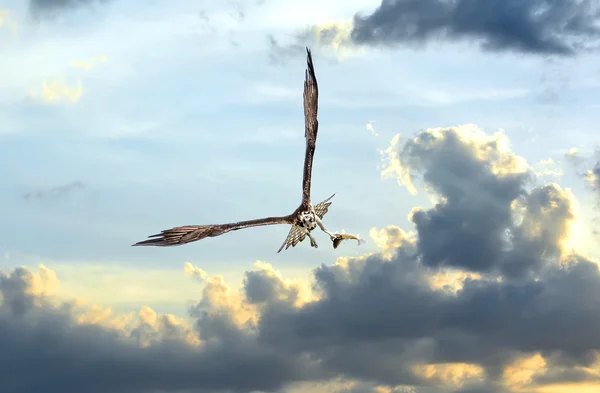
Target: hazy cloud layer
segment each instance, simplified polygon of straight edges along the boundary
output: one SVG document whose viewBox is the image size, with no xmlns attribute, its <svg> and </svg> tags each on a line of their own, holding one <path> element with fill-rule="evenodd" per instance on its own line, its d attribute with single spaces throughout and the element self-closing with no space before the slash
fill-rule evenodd
<svg viewBox="0 0 600 393">
<path fill-rule="evenodd" d="M 114 316 L 107 310 L 74 302 L 60 304 L 53 294 L 58 282 L 52 271 L 43 267 L 36 273 L 22 267 L 0 275 L 0 365 L 0 390 L 17 393 L 50 392 L 72 393 L 220 392 L 283 391 L 296 382 L 331 381 L 334 377 L 350 383 L 338 392 L 415 392 L 419 393 L 535 391 L 538 386 L 566 382 L 599 381 L 600 273 L 597 263 L 574 251 L 569 229 L 575 220 L 572 195 L 553 182 L 532 189 L 527 183 L 531 170 L 525 161 L 511 152 L 503 134 L 489 135 L 472 126 L 425 130 L 401 144 L 397 137 L 386 153 L 387 171 L 403 183 L 439 196 L 439 202 L 431 208 L 414 208 L 411 218 L 416 232 L 410 234 L 393 225 L 370 233 L 382 252 L 355 258 L 339 258 L 335 264 L 316 267 L 313 282 L 287 280 L 265 262 L 246 273 L 241 292 L 231 291 L 221 279 L 187 263 L 184 271 L 203 286 L 201 300 L 190 309 L 191 323 L 144 308 L 136 315 Z"/>
<path fill-rule="evenodd" d="M 28 192 L 23 194 L 22 197 L 27 200 L 34 199 L 43 199 L 51 197 L 59 197 L 64 196 L 76 190 L 84 188 L 84 184 L 80 181 L 76 181 L 51 188 L 47 189 L 40 189 L 33 191 Z"/>
<path fill-rule="evenodd" d="M 110 0 L 29 0 L 29 7 L 31 15 L 35 18 L 42 18 L 56 15 L 61 12 L 77 8 L 82 6 L 100 4 Z"/>
</svg>

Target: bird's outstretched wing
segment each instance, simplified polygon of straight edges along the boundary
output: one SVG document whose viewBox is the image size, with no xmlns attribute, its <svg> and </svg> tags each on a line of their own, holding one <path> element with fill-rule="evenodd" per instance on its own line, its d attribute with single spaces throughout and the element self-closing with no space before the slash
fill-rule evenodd
<svg viewBox="0 0 600 393">
<path fill-rule="evenodd" d="M 290 246 L 294 247 L 305 239 L 306 235 L 306 229 L 296 225 L 293 225 L 288 234 L 285 240 L 277 252 L 278 254 L 285 247 L 286 251 Z"/>
<path fill-rule="evenodd" d="M 305 122 L 305 133 L 306 145 L 304 166 L 303 179 L 303 183 L 302 206 L 306 208 L 310 205 L 310 200 L 311 178 L 313 160 L 315 149 L 318 130 L 318 122 L 317 118 L 318 106 L 318 87 L 316 78 L 310 49 L 306 48 L 307 52 L 307 68 L 305 72 L 304 92 L 303 93 Z"/>
<path fill-rule="evenodd" d="M 257 226 L 281 224 L 292 224 L 294 220 L 292 216 L 284 216 L 282 217 L 271 217 L 234 223 L 215 225 L 193 225 L 177 227 L 162 231 L 161 233 L 149 236 L 150 239 L 133 244 L 133 246 L 175 246 L 184 244 L 203 239 L 207 237 L 215 237 L 231 231 Z"/>
<path fill-rule="evenodd" d="M 328 202 L 336 195 L 334 193 L 332 196 L 314 206 L 315 212 L 316 215 L 321 219 L 323 219 L 324 215 L 328 212 L 328 209 L 332 202 Z"/>
</svg>

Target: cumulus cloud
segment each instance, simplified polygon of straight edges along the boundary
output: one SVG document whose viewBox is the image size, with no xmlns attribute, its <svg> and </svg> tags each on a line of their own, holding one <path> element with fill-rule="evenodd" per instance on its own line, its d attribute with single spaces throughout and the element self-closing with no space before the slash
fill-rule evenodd
<svg viewBox="0 0 600 393">
<path fill-rule="evenodd" d="M 24 268 L 0 274 L 0 293 L 3 300 L 0 307 L 0 344 L 4 350 L 0 353 L 0 361 L 8 366 L 0 369 L 0 390 L 18 393 L 46 391 L 75 392 L 195 392 L 275 390 L 285 382 L 319 374 L 310 367 L 311 362 L 283 356 L 275 350 L 259 345 L 249 328 L 239 321 L 243 314 L 222 281 L 216 278 L 205 285 L 202 301 L 194 308 L 195 326 L 183 322 L 171 315 L 162 315 L 144 306 L 137 315 L 106 321 L 110 313 L 97 308 L 87 310 L 76 302 L 60 303 L 44 294 L 36 282 L 43 282 L 42 271 L 36 273 Z M 35 358 L 41 372 L 30 373 L 31 358 Z"/>
<path fill-rule="evenodd" d="M 295 387 L 318 389 L 318 383 L 337 381 L 334 391 L 341 393 L 386 393 L 533 392 L 581 383 L 600 385 L 600 304 L 600 270 L 597 262 L 567 245 L 571 239 L 570 227 L 577 220 L 574 195 L 554 182 L 533 186 L 530 166 L 511 151 L 503 133 L 489 135 L 472 125 L 424 130 L 400 143 L 397 137 L 388 152 L 404 181 L 425 185 L 429 192 L 440 195 L 435 206 L 415 208 L 410 216 L 414 231 L 407 232 L 394 225 L 370 231 L 380 251 L 358 257 L 346 257 L 314 268 L 311 282 L 287 279 L 264 261 L 246 273 L 240 291 L 232 290 L 221 277 L 186 263 L 184 273 L 197 279 L 201 289 L 200 300 L 191 308 L 188 322 L 143 307 L 138 313 L 118 318 L 101 307 L 59 302 L 51 293 L 57 279 L 47 270 L 36 273 L 22 267 L 0 275 L 0 349 L 0 390 L 21 393 L 45 391 L 138 393 L 163 392 L 292 392 Z M 36 368 L 31 370 L 30 359 L 36 359 Z"/>
<path fill-rule="evenodd" d="M 519 178 L 517 182 L 522 183 L 528 179 L 528 167 L 524 159 L 515 155 L 510 150 L 508 140 L 501 131 L 490 136 L 472 124 L 468 124 L 457 127 L 429 129 L 420 133 L 414 138 L 402 144 L 400 133 L 393 137 L 390 146 L 385 150 L 381 152 L 385 164 L 382 173 L 383 177 L 394 177 L 398 180 L 399 184 L 407 187 L 411 193 L 416 193 L 417 189 L 413 181 L 421 175 L 427 186 L 435 186 L 437 192 L 441 195 L 454 194 L 460 190 L 467 193 L 471 191 L 465 188 L 479 185 L 458 178 L 450 171 L 458 172 L 470 170 L 488 178 L 498 178 L 506 180 L 513 175 Z M 443 168 L 446 163 L 450 164 L 452 168 Z M 441 179 L 448 174 L 454 178 Z"/>
<path fill-rule="evenodd" d="M 397 137 L 384 155 L 387 164 L 383 172 L 387 175 L 395 175 L 400 183 L 415 191 L 414 179 L 422 179 L 424 188 L 440 196 L 440 200 L 432 209 L 414 208 L 410 216 L 418 235 L 417 243 L 423 263 L 431 267 L 447 266 L 479 273 L 499 272 L 505 275 L 533 274 L 545 264 L 543 256 L 559 257 L 566 252 L 564 248 L 574 221 L 572 195 L 553 182 L 527 192 L 534 173 L 525 160 L 510 151 L 507 137 L 501 132 L 489 136 L 472 124 L 460 127 L 429 129 L 421 132 L 415 137 L 400 145 Z M 514 219 L 520 215 L 520 223 Z"/>
</svg>

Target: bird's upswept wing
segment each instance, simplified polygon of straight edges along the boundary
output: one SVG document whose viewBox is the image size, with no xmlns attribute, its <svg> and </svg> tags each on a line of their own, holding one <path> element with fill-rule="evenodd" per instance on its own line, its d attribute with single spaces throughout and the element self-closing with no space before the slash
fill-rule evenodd
<svg viewBox="0 0 600 393">
<path fill-rule="evenodd" d="M 318 110 L 318 87 L 310 49 L 306 48 L 307 52 L 307 68 L 305 72 L 304 93 L 303 91 L 305 122 L 305 133 L 306 145 L 303 178 L 303 192 L 301 205 L 292 215 L 280 217 L 271 217 L 234 223 L 217 225 L 193 225 L 177 227 L 162 231 L 161 233 L 149 236 L 150 239 L 136 243 L 132 246 L 173 246 L 185 244 L 205 238 L 218 236 L 231 231 L 256 226 L 280 224 L 292 224 L 292 227 L 284 243 L 278 252 L 282 250 L 284 246 L 289 247 L 294 246 L 305 239 L 307 230 L 294 224 L 297 212 L 302 209 L 306 211 L 310 206 L 310 195 L 312 166 L 318 130 L 317 114 Z M 315 206 L 315 212 L 321 219 L 327 213 L 331 197 Z"/>
<path fill-rule="evenodd" d="M 203 239 L 207 237 L 215 237 L 231 231 L 257 226 L 281 224 L 292 224 L 294 221 L 293 215 L 280 217 L 271 217 L 253 220 L 243 221 L 234 223 L 215 225 L 193 225 L 177 227 L 162 231 L 161 233 L 149 236 L 150 240 L 140 241 L 132 246 L 175 246 L 184 244 Z"/>
<path fill-rule="evenodd" d="M 304 166 L 303 179 L 302 207 L 307 208 L 310 204 L 311 178 L 313 160 L 315 149 L 318 130 L 318 122 L 317 118 L 318 108 L 318 87 L 316 78 L 310 49 L 306 48 L 307 52 L 307 68 L 305 72 L 304 92 L 303 93 L 305 122 L 305 133 L 306 145 Z"/>
<path fill-rule="evenodd" d="M 328 212 L 328 209 L 332 202 L 328 202 L 336 195 L 334 193 L 332 196 L 314 206 L 315 212 L 316 215 L 321 219 L 323 219 L 324 215 Z"/>
</svg>

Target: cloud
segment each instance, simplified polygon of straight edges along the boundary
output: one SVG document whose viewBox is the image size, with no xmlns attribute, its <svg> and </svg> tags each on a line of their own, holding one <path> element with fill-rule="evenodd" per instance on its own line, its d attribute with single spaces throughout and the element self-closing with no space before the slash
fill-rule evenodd
<svg viewBox="0 0 600 393">
<path fill-rule="evenodd" d="M 61 12 L 72 10 L 84 6 L 90 6 L 108 2 L 108 0 L 29 0 L 29 10 L 31 15 L 36 19 L 52 17 Z"/>
<path fill-rule="evenodd" d="M 598 193 L 599 197 L 600 195 L 600 162 L 597 162 L 594 167 L 586 172 L 584 177 L 586 181 L 593 190 Z"/>
<path fill-rule="evenodd" d="M 555 257 L 534 277 L 523 280 L 503 276 L 503 281 L 492 275 L 476 279 L 465 279 L 462 288 L 454 294 L 429 286 L 430 268 L 424 264 L 419 244 L 405 238 L 391 260 L 383 260 L 379 255 L 341 260 L 333 266 L 322 266 L 315 271 L 316 286 L 321 298 L 297 310 L 285 310 L 275 305 L 264 311 L 260 320 L 260 331 L 263 339 L 293 351 L 310 350 L 313 355 L 322 360 L 322 366 L 354 377 L 393 387 L 400 385 L 427 386 L 443 384 L 445 390 L 422 390 L 434 392 L 473 388 L 491 383 L 490 392 L 501 391 L 506 387 L 532 388 L 532 376 L 545 374 L 553 367 L 595 367 L 596 353 L 600 342 L 589 343 L 595 329 L 585 326 L 590 323 L 597 327 L 600 319 L 596 316 L 599 274 L 598 265 L 580 256 L 573 256 L 568 266 L 562 266 Z M 544 365 L 530 364 L 531 374 L 515 378 L 513 370 L 518 359 L 533 355 L 544 358 Z M 459 235 L 455 238 L 468 250 L 475 245 Z M 569 340 L 561 340 L 563 330 L 577 329 L 577 333 L 568 333 Z M 506 256 L 520 263 L 522 255 L 516 255 L 506 250 Z M 545 255 L 533 252 L 530 256 L 544 259 Z M 532 192 L 543 195 L 545 190 L 541 188 Z M 559 314 L 565 322 L 561 324 L 555 319 Z M 539 214 L 534 214 L 533 220 L 541 218 Z"/>
<path fill-rule="evenodd" d="M 598 262 L 567 245 L 572 238 L 571 227 L 577 220 L 576 200 L 568 190 L 552 182 L 533 187 L 530 165 L 510 150 L 508 141 L 502 133 L 488 134 L 474 125 L 426 129 L 401 142 L 398 137 L 387 151 L 404 178 L 440 197 L 432 208 L 416 207 L 410 215 L 413 229 L 410 233 L 394 225 L 370 232 L 381 251 L 317 266 L 310 281 L 287 279 L 269 264 L 261 261 L 245 274 L 240 291 L 233 291 L 222 278 L 186 262 L 184 272 L 198 281 L 200 298 L 191 308 L 188 322 L 143 307 L 138 313 L 118 316 L 100 306 L 89 306 L 77 301 L 61 302 L 53 295 L 58 279 L 47 269 L 34 272 L 22 267 L 0 274 L 0 364 L 0 390 L 21 393 L 48 391 L 91 393 L 107 391 L 121 393 L 282 392 L 297 387 L 339 382 L 335 390 L 341 393 L 541 392 L 559 388 L 563 384 L 600 387 L 600 271 Z M 390 211 L 391 220 L 406 213 Z M 27 367 L 36 358 L 36 368 Z"/>
<path fill-rule="evenodd" d="M 535 172 L 536 176 L 541 177 L 551 177 L 558 180 L 563 176 L 564 172 L 560 164 L 550 158 L 548 159 L 542 160 L 537 163 L 535 168 Z M 575 157 L 570 156 L 570 157 L 566 159 L 572 159 Z"/>
<path fill-rule="evenodd" d="M 56 103 L 64 101 L 72 103 L 77 103 L 81 98 L 83 94 L 83 87 L 81 82 L 79 79 L 76 85 L 72 87 L 67 84 L 63 79 L 55 78 L 43 82 L 41 88 L 38 90 L 32 90 L 29 94 L 29 99 L 42 101 L 46 103 Z"/>
<path fill-rule="evenodd" d="M 585 158 L 581 157 L 579 150 L 577 148 L 573 147 L 574 148 L 571 148 L 566 152 L 564 156 L 567 161 L 568 162 L 575 166 L 577 166 L 583 163 Z"/>
<path fill-rule="evenodd" d="M 267 38 L 269 46 L 269 60 L 272 65 L 280 65 L 284 63 L 287 58 L 295 57 L 299 57 L 303 50 L 305 52 L 305 46 L 300 43 L 301 37 L 299 36 L 294 37 L 294 41 L 290 44 L 282 44 L 272 35 L 268 35 Z"/>
<path fill-rule="evenodd" d="M 400 185 L 406 186 L 412 194 L 418 192 L 413 182 L 419 175 L 430 170 L 441 172 L 427 174 L 423 177 L 429 185 L 433 185 L 433 176 L 440 180 L 439 186 L 442 195 L 452 189 L 457 190 L 470 186 L 467 184 L 456 184 L 456 175 L 450 174 L 455 178 L 442 180 L 449 173 L 440 173 L 451 169 L 443 167 L 447 162 L 457 169 L 463 170 L 484 171 L 481 175 L 496 178 L 497 175 L 514 175 L 519 178 L 518 183 L 526 182 L 528 168 L 524 159 L 513 154 L 509 149 L 508 140 L 502 131 L 490 136 L 470 123 L 458 127 L 429 129 L 403 144 L 400 143 L 400 134 L 394 136 L 389 147 L 381 152 L 384 163 L 382 174 L 385 177 L 396 177 Z M 482 168 L 482 163 L 486 163 L 486 167 Z"/>
<path fill-rule="evenodd" d="M 577 148 L 571 148 L 564 155 L 566 160 L 575 167 L 577 175 L 584 179 L 588 187 L 596 193 L 600 204 L 600 150 L 596 149 L 595 154 L 588 157 L 582 156 Z M 587 169 L 590 165 L 594 165 L 591 169 Z M 596 164 L 591 164 L 594 160 Z"/>
<path fill-rule="evenodd" d="M 376 136 L 380 136 L 379 135 L 374 128 L 372 123 L 374 123 L 374 121 L 370 121 L 366 124 L 366 128 L 372 135 Z"/>
<path fill-rule="evenodd" d="M 568 150 L 564 155 L 565 160 L 574 167 L 576 175 L 584 180 L 586 186 L 596 194 L 598 206 L 600 206 L 600 150 L 596 149 L 595 153 L 588 156 L 582 154 L 578 149 L 574 147 Z M 593 230 L 591 233 L 598 234 L 597 230 Z M 598 221 L 596 217 L 593 221 Z"/>
<path fill-rule="evenodd" d="M 60 303 L 45 295 L 35 283 L 42 281 L 41 274 L 23 268 L 0 274 L 0 293 L 3 300 L 0 309 L 0 342 L 3 347 L 0 360 L 11 366 L 0 369 L 0 389 L 17 393 L 43 391 L 80 392 L 103 392 L 128 393 L 158 391 L 174 392 L 191 391 L 195 392 L 275 390 L 286 381 L 318 375 L 317 369 L 305 368 L 312 362 L 288 357 L 281 358 L 277 351 L 261 347 L 250 331 L 240 324 L 244 310 L 236 307 L 235 296 L 230 296 L 228 289 L 218 277 L 211 277 L 204 288 L 203 299 L 194 309 L 196 326 L 189 325 L 170 315 L 157 313 L 149 307 L 143 307 L 137 315 L 110 319 L 110 312 L 97 308 L 84 307 L 76 302 Z M 44 373 L 22 374 L 33 354 Z"/>
<path fill-rule="evenodd" d="M 564 248 L 574 222 L 572 194 L 552 182 L 528 192 L 527 187 L 531 182 L 534 173 L 523 159 L 510 151 L 507 138 L 500 132 L 490 136 L 472 125 L 458 127 L 430 129 L 423 131 L 401 146 L 396 138 L 384 154 L 387 164 L 383 172 L 387 176 L 395 176 L 400 183 L 415 191 L 414 180 L 419 177 L 423 179 L 424 188 L 440 197 L 441 201 L 430 209 L 414 208 L 410 215 L 411 222 L 415 225 L 418 236 L 417 244 L 423 264 L 433 267 L 446 266 L 481 273 L 495 272 L 510 276 L 536 273 L 545 263 L 542 255 L 558 258 L 566 252 Z M 515 223 L 514 215 L 521 217 L 521 223 Z M 459 238 L 470 247 L 456 242 Z"/>
<path fill-rule="evenodd" d="M 288 59 L 301 57 L 305 52 L 305 47 L 318 48 L 323 55 L 328 55 L 332 57 L 338 62 L 359 53 L 364 53 L 364 48 L 352 44 L 350 37 L 352 29 L 352 21 L 338 21 L 315 25 L 311 25 L 291 35 L 289 42 L 283 44 L 272 35 L 267 36 L 269 43 L 269 57 L 272 64 L 282 64 Z"/>
<path fill-rule="evenodd" d="M 310 26 L 294 34 L 292 43 L 287 46 L 272 46 L 272 55 L 281 58 L 300 55 L 300 46 L 307 45 L 326 49 L 342 58 L 370 47 L 393 47 L 403 45 L 409 47 L 422 47 L 431 42 L 475 42 L 482 50 L 497 52 L 514 52 L 538 55 L 572 56 L 597 47 L 600 30 L 598 24 L 600 13 L 595 0 L 567 0 L 561 1 L 533 0 L 529 1 L 515 0 L 381 0 L 379 6 L 370 13 L 356 13 L 352 19 Z M 554 92 L 549 90 L 540 98 L 544 101 L 555 101 Z"/>
<path fill-rule="evenodd" d="M 9 28 L 10 30 L 14 32 L 16 31 L 18 27 L 17 23 L 13 17 L 11 11 L 7 9 L 0 9 L 0 28 L 5 27 Z"/>
<path fill-rule="evenodd" d="M 76 103 L 80 101 L 83 95 L 83 87 L 82 82 L 79 78 L 74 85 L 69 83 L 63 78 L 48 78 L 43 81 L 40 88 L 31 90 L 28 97 L 31 100 L 41 101 L 45 103 L 54 104 L 61 102 Z M 83 60 L 78 60 L 71 62 L 70 67 L 88 71 L 92 70 L 97 64 L 107 62 L 108 58 L 102 55 Z"/>
<path fill-rule="evenodd" d="M 184 273 L 186 276 L 190 276 L 203 283 L 207 282 L 208 278 L 209 277 L 207 272 L 200 268 L 195 266 L 191 263 L 190 262 L 186 262 L 184 266 Z"/>
<path fill-rule="evenodd" d="M 296 37 L 305 42 L 310 46 L 314 46 L 328 51 L 334 54 L 338 61 L 342 60 L 357 52 L 364 51 L 360 48 L 352 46 L 350 41 L 352 29 L 352 25 L 351 21 L 336 21 L 318 25 L 310 26 Z"/>
<path fill-rule="evenodd" d="M 351 36 L 353 43 L 367 45 L 422 45 L 435 40 L 474 40 L 485 50 L 494 51 L 513 51 L 534 54 L 573 55 L 585 49 L 585 43 L 597 41 L 599 30 L 597 23 L 600 15 L 595 0 L 567 0 L 558 2 L 541 0 L 524 1 L 518 0 L 463 0 L 451 1 L 429 0 L 383 0 L 378 8 L 369 15 L 355 15 Z"/>
<path fill-rule="evenodd" d="M 70 65 L 75 68 L 80 68 L 85 70 L 88 71 L 95 67 L 96 64 L 100 63 L 104 63 L 108 61 L 108 58 L 105 56 L 98 56 L 86 60 L 74 61 Z"/>
<path fill-rule="evenodd" d="M 51 188 L 27 192 L 21 196 L 26 200 L 35 199 L 56 198 L 65 196 L 70 193 L 78 189 L 82 189 L 85 185 L 80 181 L 76 181 Z"/>
</svg>

